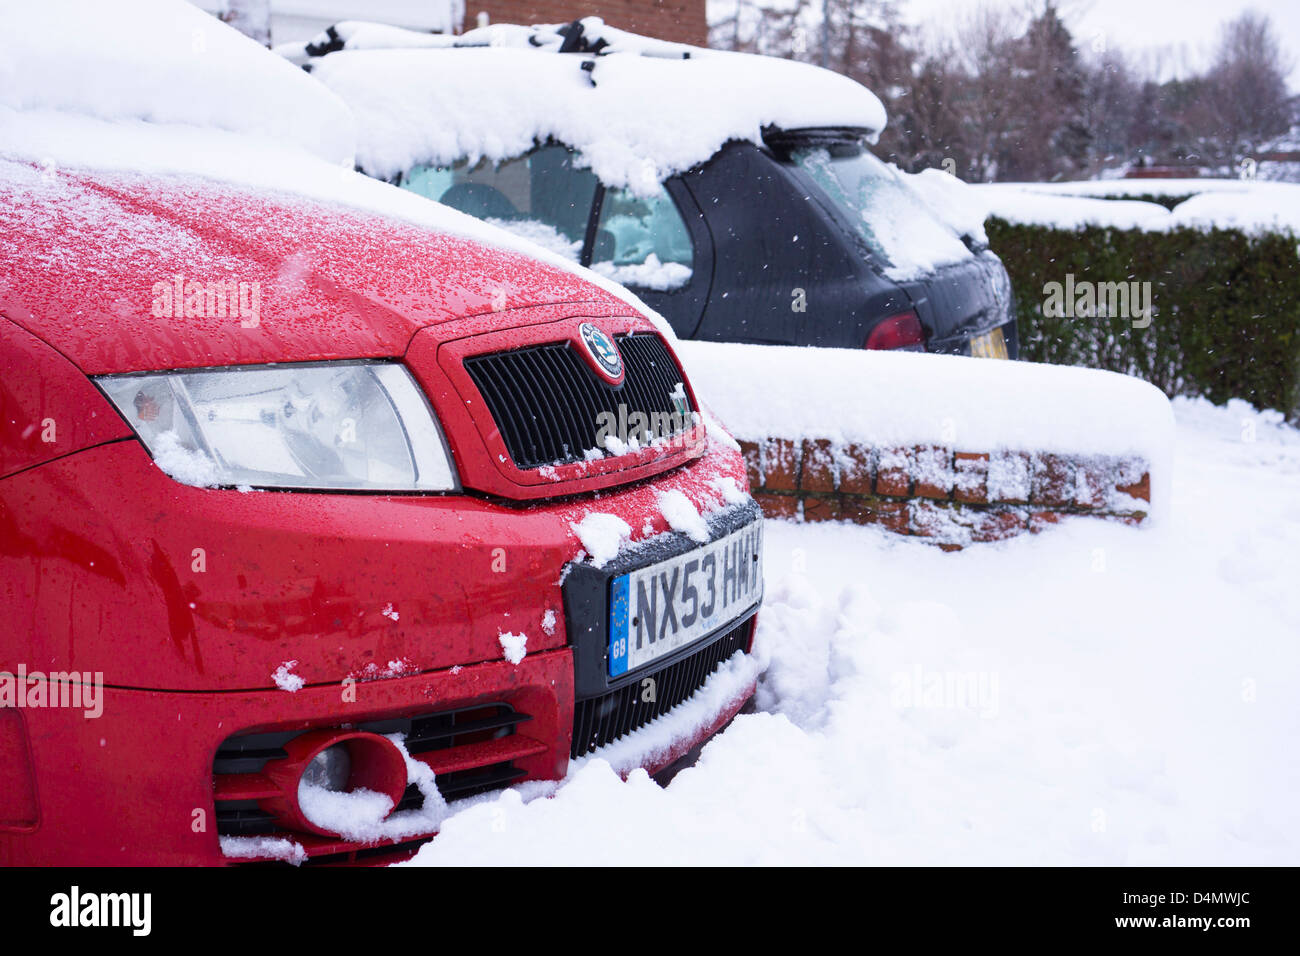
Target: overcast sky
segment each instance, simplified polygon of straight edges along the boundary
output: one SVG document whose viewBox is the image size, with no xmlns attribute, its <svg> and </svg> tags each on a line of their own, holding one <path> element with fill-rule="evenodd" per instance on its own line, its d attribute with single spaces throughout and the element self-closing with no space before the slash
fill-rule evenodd
<svg viewBox="0 0 1300 956">
<path fill-rule="evenodd" d="M 1097 40 L 1136 53 L 1144 50 L 1161 51 L 1165 75 L 1202 68 L 1212 55 L 1220 25 L 1250 7 L 1271 17 L 1278 37 L 1294 65 L 1289 81 L 1293 91 L 1300 91 L 1300 0 L 1118 0 L 1058 0 L 1057 5 L 1081 48 Z M 1043 0 L 900 0 L 899 9 L 908 20 L 917 23 L 952 23 L 980 4 L 1017 9 L 1041 9 Z"/>
</svg>

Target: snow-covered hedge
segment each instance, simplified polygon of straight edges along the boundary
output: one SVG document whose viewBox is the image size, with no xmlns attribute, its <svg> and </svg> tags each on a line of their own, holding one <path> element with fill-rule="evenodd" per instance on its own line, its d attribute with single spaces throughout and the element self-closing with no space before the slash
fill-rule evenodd
<svg viewBox="0 0 1300 956">
<path fill-rule="evenodd" d="M 1102 368 L 1144 378 L 1171 395 L 1205 396 L 1218 404 L 1239 397 L 1259 407 L 1279 409 L 1300 420 L 1300 185 L 1228 179 L 1145 179 L 1083 182 L 986 184 L 967 189 L 986 213 L 985 232 L 1010 273 L 1018 308 L 1022 357 L 1028 360 Z M 1086 293 L 1119 282 L 1152 306 L 1151 318 L 1104 309 L 1048 307 L 1053 290 L 1076 289 Z"/>
<path fill-rule="evenodd" d="M 676 344 L 696 390 L 747 452 L 752 485 L 768 513 L 802 518 L 860 520 L 954 544 L 1003 537 L 1070 513 L 1117 516 L 1136 522 L 1167 507 L 1173 420 L 1168 400 L 1154 387 L 1137 379 L 1097 370 L 933 355 L 683 341 Z"/>
<path fill-rule="evenodd" d="M 1204 396 L 1219 404 L 1236 397 L 1262 408 L 1276 408 L 1300 418 L 1300 261 L 1295 234 L 1192 227 L 1151 229 L 1147 224 L 1096 225 L 1075 221 L 1032 223 L 994 217 L 985 223 L 991 244 L 1009 270 L 1017 305 L 1022 358 L 1032 361 L 1088 366 L 1142 377 L 1170 395 Z M 1120 282 L 1141 292 L 1153 309 L 1149 318 L 1071 308 L 1064 313 L 1045 307 L 1053 289 L 1082 289 Z M 1063 202 L 1120 207 L 1114 212 L 1128 218 L 1132 207 L 1146 206 L 1165 215 L 1164 209 L 1146 203 L 1043 197 L 1049 205 Z"/>
<path fill-rule="evenodd" d="M 1012 222 L 1074 229 L 1085 225 L 1165 231 L 1187 228 L 1202 229 L 1236 229 L 1250 234 L 1287 233 L 1300 237 L 1300 185 L 1240 179 L 1187 178 L 1183 179 L 1130 179 L 1045 183 L 978 184 L 973 189 L 988 214 Z"/>
</svg>

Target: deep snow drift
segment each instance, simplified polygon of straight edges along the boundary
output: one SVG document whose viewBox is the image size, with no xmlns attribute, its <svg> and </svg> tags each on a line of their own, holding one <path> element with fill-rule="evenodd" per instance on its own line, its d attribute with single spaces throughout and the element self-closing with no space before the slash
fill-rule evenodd
<svg viewBox="0 0 1300 956">
<path fill-rule="evenodd" d="M 760 624 L 760 654 L 769 659 L 754 715 L 742 715 L 664 790 L 636 771 L 625 782 L 599 759 L 579 765 L 552 799 L 532 799 L 548 789 L 534 784 L 458 807 L 414 864 L 586 863 L 701 864 L 778 863 L 1297 864 L 1300 708 L 1294 690 L 1300 675 L 1300 592 L 1294 585 L 1300 534 L 1300 433 L 1237 402 L 1223 408 L 1179 400 L 1172 520 L 1147 531 L 1082 519 L 1031 537 L 949 553 L 858 526 L 767 523 L 768 594 Z"/>
</svg>

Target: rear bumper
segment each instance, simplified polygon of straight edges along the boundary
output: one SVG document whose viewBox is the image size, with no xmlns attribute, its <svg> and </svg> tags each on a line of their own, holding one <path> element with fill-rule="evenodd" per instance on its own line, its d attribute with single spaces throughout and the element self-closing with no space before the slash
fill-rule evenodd
<svg viewBox="0 0 1300 956">
<path fill-rule="evenodd" d="M 977 332 L 965 332 L 945 338 L 927 340 L 926 351 L 936 354 L 946 354 L 971 356 L 973 352 L 972 347 L 972 339 L 977 335 L 984 335 L 995 330 L 1001 330 L 1006 347 L 1008 360 L 1017 360 L 1019 354 L 1018 327 L 1014 314 L 1007 316 L 1003 323 Z"/>
<path fill-rule="evenodd" d="M 942 268 L 923 278 L 904 285 L 927 335 L 926 350 L 934 353 L 971 355 L 971 338 L 1001 329 L 1006 342 L 1009 359 L 1016 359 L 1018 355 L 1014 304 L 1009 277 L 998 256 L 985 249 L 969 260 Z"/>
</svg>

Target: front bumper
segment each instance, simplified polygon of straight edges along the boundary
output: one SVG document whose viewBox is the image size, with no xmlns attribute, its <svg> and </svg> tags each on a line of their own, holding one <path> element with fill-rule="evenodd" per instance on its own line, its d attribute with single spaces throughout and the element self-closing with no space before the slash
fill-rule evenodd
<svg viewBox="0 0 1300 956">
<path fill-rule="evenodd" d="M 80 710 L 56 708 L 20 710 L 29 743 L 31 778 L 35 780 L 40 815 L 27 832 L 0 834 L 0 863 L 9 865 L 57 863 L 73 865 L 212 865 L 227 862 L 222 853 L 213 760 L 221 744 L 235 733 L 325 727 L 423 712 L 484 700 L 505 700 L 532 715 L 526 738 L 544 748 L 520 760 L 520 766 L 541 779 L 563 774 L 570 734 L 563 713 L 565 699 L 571 699 L 571 657 L 566 650 L 530 655 L 518 667 L 500 662 L 400 679 L 355 684 L 355 702 L 347 701 L 339 685 L 310 686 L 295 693 L 238 692 L 229 694 L 156 692 L 106 688 L 101 717 L 88 720 Z M 310 855 L 346 857 L 362 848 L 351 843 L 293 834 Z"/>
<path fill-rule="evenodd" d="M 15 710 L 27 755 L 6 767 L 10 787 L 31 782 L 34 817 L 0 829 L 0 865 L 219 865 L 273 860 L 278 857 L 257 847 L 260 837 L 290 842 L 303 859 L 316 864 L 381 864 L 407 858 L 435 832 L 365 843 L 249 824 L 250 774 L 214 774 L 214 756 L 245 735 L 286 736 L 301 731 L 391 725 L 412 717 L 489 707 L 508 707 L 520 720 L 510 733 L 412 755 L 434 767 L 441 785 L 474 787 L 475 778 L 497 779 L 496 787 L 526 780 L 557 780 L 568 770 L 575 717 L 573 652 L 567 648 L 528 656 L 517 665 L 502 661 L 391 680 L 358 683 L 348 689 L 328 684 L 274 696 L 256 691 L 227 694 L 151 692 L 106 688 L 101 716 L 93 720 L 71 707 Z M 694 729 L 665 747 L 652 746 L 638 763 L 654 774 L 709 738 L 738 712 L 754 690 L 750 682 Z M 746 651 L 754 622 L 744 621 Z"/>
<path fill-rule="evenodd" d="M 214 774 L 214 760 L 230 738 L 389 722 L 471 708 L 503 706 L 527 717 L 508 733 L 463 737 L 425 757 L 441 777 L 466 772 L 509 772 L 500 781 L 560 779 L 568 768 L 580 695 L 575 695 L 575 648 L 560 581 L 580 550 L 571 526 L 594 507 L 590 499 L 519 508 L 464 496 L 316 495 L 214 491 L 179 485 L 162 475 L 135 440 L 91 448 L 13 477 L 0 484 L 0 586 L 18 642 L 5 641 L 0 669 L 103 675 L 102 714 L 94 718 L 70 708 L 6 709 L 0 729 L 0 751 L 14 758 L 16 787 L 30 796 L 1 802 L 0 859 L 5 864 L 215 864 L 229 862 L 220 837 L 268 835 L 267 829 L 239 830 L 258 791 Z M 704 510 L 717 505 L 717 479 L 745 480 L 739 457 L 715 447 L 701 458 L 651 482 L 602 495 L 599 510 L 621 516 L 641 538 L 674 539 L 657 507 L 658 493 L 679 489 Z M 363 844 L 272 829 L 297 844 L 312 862 L 385 862 L 411 853 L 420 840 Z M 669 747 L 659 747 L 639 763 L 656 772 L 726 723 L 752 692 L 752 682 Z M 527 655 L 516 665 L 503 660 L 500 634 L 527 632 Z M 276 671 L 304 682 L 294 693 L 276 685 Z M 753 617 L 744 622 L 737 649 L 749 650 Z"/>
</svg>

